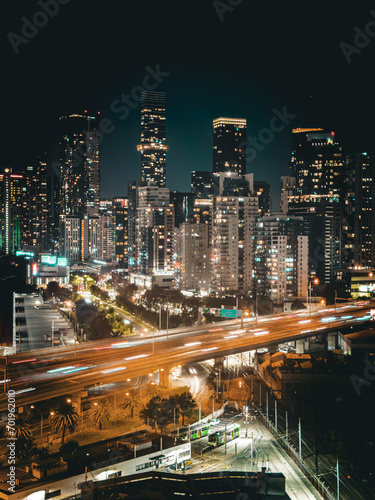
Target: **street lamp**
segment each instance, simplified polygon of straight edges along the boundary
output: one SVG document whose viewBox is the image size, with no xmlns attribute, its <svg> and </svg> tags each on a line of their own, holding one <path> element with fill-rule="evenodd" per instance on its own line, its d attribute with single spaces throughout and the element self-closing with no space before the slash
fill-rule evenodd
<svg viewBox="0 0 375 500">
<path fill-rule="evenodd" d="M 242 310 L 241 319 L 241 330 L 243 327 L 243 319 L 244 317 L 248 318 L 250 315 L 250 311 L 248 310 Z"/>
<path fill-rule="evenodd" d="M 310 279 L 309 282 L 309 298 L 308 303 L 309 301 L 310 317 L 312 313 L 312 284 L 318 285 L 320 282 L 321 281 L 317 278 L 313 279 L 314 280 Z"/>
</svg>

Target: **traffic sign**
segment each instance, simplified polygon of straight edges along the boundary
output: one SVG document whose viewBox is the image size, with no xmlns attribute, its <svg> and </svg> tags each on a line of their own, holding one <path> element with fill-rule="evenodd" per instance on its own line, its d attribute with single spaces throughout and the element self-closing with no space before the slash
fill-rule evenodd
<svg viewBox="0 0 375 500">
<path fill-rule="evenodd" d="M 234 309 L 221 309 L 221 315 L 222 317 L 233 318 L 240 317 L 242 313 L 242 311 L 238 311 Z"/>
</svg>

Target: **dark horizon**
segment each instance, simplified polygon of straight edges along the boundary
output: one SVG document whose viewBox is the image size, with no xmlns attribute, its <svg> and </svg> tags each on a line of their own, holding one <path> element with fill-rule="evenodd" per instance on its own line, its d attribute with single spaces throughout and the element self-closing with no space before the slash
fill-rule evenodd
<svg viewBox="0 0 375 500">
<path fill-rule="evenodd" d="M 101 195 L 105 198 L 126 194 L 128 181 L 140 177 L 140 155 L 136 149 L 140 136 L 140 107 L 137 101 L 124 120 L 119 103 L 122 94 L 131 94 L 149 73 L 161 71 L 155 90 L 166 92 L 167 140 L 170 150 L 167 156 L 167 188 L 190 191 L 190 171 L 195 170 L 212 170 L 212 120 L 220 116 L 247 118 L 247 137 L 256 135 L 269 124 L 275 108 L 281 111 L 286 106 L 288 112 L 296 116 L 247 166 L 247 172 L 254 172 L 256 179 L 270 181 L 274 202 L 278 196 L 280 175 L 289 175 L 291 128 L 302 126 L 315 126 L 334 131 L 346 154 L 371 150 L 375 131 L 369 110 L 375 105 L 369 74 L 375 49 L 372 36 L 362 41 L 361 49 L 356 47 L 355 38 L 373 19 L 370 2 L 344 10 L 331 4 L 323 9 L 310 9 L 307 18 L 301 6 L 250 6 L 243 2 L 222 12 L 215 2 L 203 5 L 194 2 L 180 14 L 170 1 L 159 8 L 146 1 L 127 7 L 125 23 L 121 12 L 109 9 L 103 10 L 97 2 L 59 5 L 59 11 L 25 43 L 19 43 L 16 54 L 9 39 L 9 32 L 22 36 L 23 17 L 30 20 L 41 8 L 39 4 L 22 1 L 8 7 L 8 16 L 2 20 L 4 62 L 7 72 L 3 110 L 5 126 L 2 166 L 21 166 L 31 162 L 56 142 L 57 116 L 68 113 L 100 110 L 103 117 L 109 119 L 114 129 L 103 138 L 101 157 Z M 355 48 L 348 56 L 348 44 Z"/>
</svg>

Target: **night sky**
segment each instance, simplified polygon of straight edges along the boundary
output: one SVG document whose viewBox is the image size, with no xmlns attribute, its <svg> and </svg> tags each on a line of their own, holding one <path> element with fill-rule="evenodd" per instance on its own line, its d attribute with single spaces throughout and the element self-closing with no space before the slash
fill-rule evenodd
<svg viewBox="0 0 375 500">
<path fill-rule="evenodd" d="M 37 155 L 47 150 L 51 161 L 56 159 L 53 145 L 57 138 L 57 119 L 60 114 L 101 110 L 101 117 L 111 120 L 110 133 L 104 134 L 102 145 L 102 197 L 126 195 L 128 181 L 140 177 L 140 154 L 135 150 L 140 138 L 140 104 L 136 101 L 126 118 L 114 109 L 121 94 L 130 94 L 135 87 L 141 85 L 149 67 L 168 73 L 154 90 L 167 92 L 167 142 L 171 148 L 167 158 L 167 187 L 189 192 L 191 170 L 212 170 L 212 119 L 221 116 L 247 118 L 249 135 L 253 136 L 270 123 L 275 108 L 296 115 L 248 165 L 247 172 L 254 172 L 256 179 L 269 181 L 276 201 L 281 175 L 288 175 L 291 128 L 301 126 L 318 126 L 334 131 L 347 152 L 375 151 L 374 90 L 373 80 L 375 55 L 375 7 L 370 1 L 352 2 L 348 8 L 341 2 L 252 2 L 248 0 L 196 1 L 125 1 L 65 0 L 58 13 L 24 43 L 20 43 L 16 54 L 7 36 L 11 32 L 22 36 L 23 16 L 30 20 L 42 7 L 35 0 L 4 2 L 1 24 L 2 72 L 2 166 L 21 166 L 33 162 Z M 357 40 L 359 48 L 354 46 L 355 28 L 364 29 L 371 20 L 370 38 Z M 340 46 L 343 41 L 355 48 L 349 64 Z"/>
</svg>

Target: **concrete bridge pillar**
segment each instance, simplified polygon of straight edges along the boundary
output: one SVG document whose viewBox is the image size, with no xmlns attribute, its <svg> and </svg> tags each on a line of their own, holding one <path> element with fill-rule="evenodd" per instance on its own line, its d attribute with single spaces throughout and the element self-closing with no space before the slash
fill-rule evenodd
<svg viewBox="0 0 375 500">
<path fill-rule="evenodd" d="M 75 407 L 78 413 L 81 414 L 82 410 L 82 398 L 88 397 L 86 396 L 88 395 L 87 391 L 79 391 L 79 392 L 72 394 L 71 398 L 67 397 L 67 400 L 71 399 L 70 400 L 73 407 Z"/>
<path fill-rule="evenodd" d="M 337 333 L 335 332 L 331 332 L 333 333 L 328 333 L 327 338 L 327 346 L 328 350 L 332 350 L 336 349 L 337 341 Z"/>
<path fill-rule="evenodd" d="M 305 350 L 305 342 L 302 338 L 302 340 L 296 340 L 296 353 L 299 354 L 304 354 Z"/>
<path fill-rule="evenodd" d="M 224 364 L 225 357 L 219 357 L 215 358 L 214 362 L 214 366 L 218 368 L 223 368 Z"/>
<path fill-rule="evenodd" d="M 310 338 L 306 338 L 304 341 L 304 347 L 305 351 L 309 351 L 310 349 L 310 340 L 311 340 Z"/>
<path fill-rule="evenodd" d="M 168 368 L 163 368 L 159 370 L 159 385 L 164 389 L 169 389 L 169 383 L 170 369 Z"/>
</svg>

